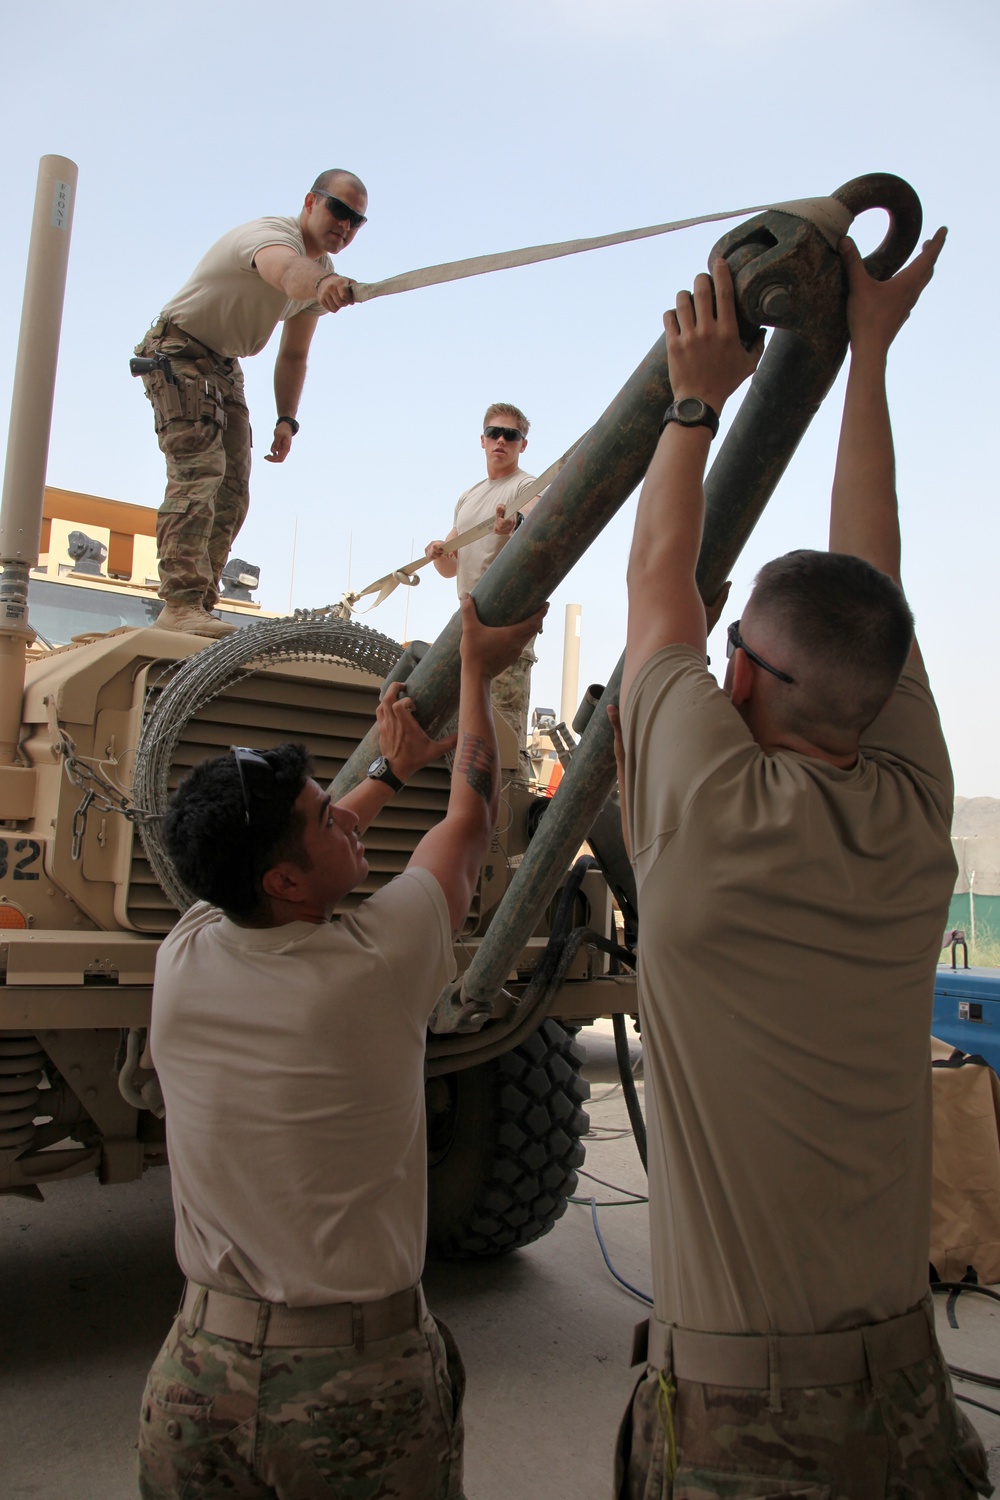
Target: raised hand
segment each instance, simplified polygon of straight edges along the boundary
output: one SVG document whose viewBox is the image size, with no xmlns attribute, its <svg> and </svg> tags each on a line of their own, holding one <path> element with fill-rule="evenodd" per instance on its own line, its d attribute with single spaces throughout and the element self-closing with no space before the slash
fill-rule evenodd
<svg viewBox="0 0 1000 1500">
<path fill-rule="evenodd" d="M 675 401 L 692 396 L 705 400 L 718 414 L 728 398 L 755 370 L 764 348 L 764 332 L 748 352 L 740 342 L 731 272 L 726 261 L 720 257 L 713 265 L 713 278 L 703 273 L 695 278 L 693 293 L 685 291 L 678 292 L 676 307 L 663 314 L 671 385 Z"/>
<path fill-rule="evenodd" d="M 389 684 L 376 712 L 381 753 L 389 763 L 394 774 L 401 780 L 405 780 L 455 747 L 456 735 L 435 741 L 431 740 L 416 720 L 413 701 L 403 696 L 404 684 L 397 682 Z"/>
<path fill-rule="evenodd" d="M 887 281 L 877 281 L 868 274 L 854 240 L 846 236 L 841 240 L 838 249 L 845 268 L 848 285 L 847 315 L 852 347 L 856 352 L 861 348 L 886 351 L 907 319 L 932 276 L 947 235 L 947 229 L 942 227 L 924 244 L 920 253 L 906 266 Z"/>
<path fill-rule="evenodd" d="M 463 631 L 461 650 L 463 663 L 491 678 L 496 677 L 517 659 L 526 645 L 539 630 L 549 607 L 548 602 L 526 619 L 511 625 L 488 627 L 480 621 L 472 595 L 464 594 L 461 600 Z"/>
</svg>

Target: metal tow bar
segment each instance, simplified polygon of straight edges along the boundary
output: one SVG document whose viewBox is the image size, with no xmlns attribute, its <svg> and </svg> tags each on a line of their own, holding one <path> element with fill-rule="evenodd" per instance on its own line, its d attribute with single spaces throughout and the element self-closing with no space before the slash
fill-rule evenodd
<svg viewBox="0 0 1000 1500">
<path fill-rule="evenodd" d="M 733 270 L 737 307 L 746 337 L 762 324 L 775 330 L 706 481 L 706 521 L 697 577 L 703 599 L 711 601 L 725 581 L 813 417 L 837 376 L 848 347 L 845 282 L 838 253 L 811 220 L 770 209 L 719 239 L 708 260 L 724 255 Z M 661 415 L 672 398 L 662 334 L 543 496 L 527 524 L 519 529 L 472 592 L 486 624 L 513 623 L 539 608 L 639 484 L 655 449 Z M 512 966 L 534 930 L 536 915 L 563 882 L 574 855 L 608 796 L 615 776 L 613 737 L 604 707 L 618 700 L 621 660 L 588 724 L 549 808 L 451 1001 L 438 1011 L 432 1030 L 477 1030 L 488 1021 Z M 864 261 L 869 273 L 884 281 L 906 262 L 918 242 L 922 221 L 921 204 L 910 184 L 890 174 L 873 174 L 852 180 L 831 195 L 854 216 L 877 207 L 889 213 L 889 226 L 881 245 Z M 407 680 L 419 720 L 429 734 L 438 733 L 454 713 L 459 691 L 461 617 L 457 611 Z M 434 1037 L 433 1058 L 481 1062 L 489 1051 L 504 1051 L 540 1025 L 553 996 L 533 992 L 530 984 L 513 1010 L 483 1034 Z M 342 769 L 330 788 L 337 798 L 359 783 L 379 746 L 374 728 Z"/>
</svg>

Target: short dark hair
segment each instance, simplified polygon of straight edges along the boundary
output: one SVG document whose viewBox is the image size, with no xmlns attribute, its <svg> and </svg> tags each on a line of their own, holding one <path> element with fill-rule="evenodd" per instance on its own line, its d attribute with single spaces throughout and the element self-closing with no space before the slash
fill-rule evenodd
<svg viewBox="0 0 1000 1500">
<path fill-rule="evenodd" d="M 795 684 L 774 699 L 783 720 L 808 734 L 820 725 L 858 733 L 870 724 L 895 690 L 915 637 L 913 617 L 899 584 L 863 559 L 849 554 L 801 550 L 789 553 L 765 565 L 758 573 L 747 611 L 755 621 L 767 621 L 787 644 Z"/>
<path fill-rule="evenodd" d="M 326 170 L 318 175 L 312 186 L 311 191 L 331 194 L 336 197 L 336 184 L 348 183 L 367 198 L 368 194 L 364 183 L 354 173 L 344 169 L 335 168 Z"/>
<path fill-rule="evenodd" d="M 261 752 L 274 773 L 258 795 L 252 794 L 267 777 L 263 770 L 245 772 L 252 801 L 249 827 L 238 767 L 232 753 L 201 762 L 184 778 L 171 798 L 163 827 L 165 846 L 183 884 L 198 897 L 221 908 L 227 915 L 244 918 L 261 914 L 268 904 L 260 883 L 266 871 L 285 858 L 306 869 L 311 866 L 302 842 L 306 820 L 293 806 L 313 772 L 312 760 L 303 746 L 289 743 Z"/>
</svg>

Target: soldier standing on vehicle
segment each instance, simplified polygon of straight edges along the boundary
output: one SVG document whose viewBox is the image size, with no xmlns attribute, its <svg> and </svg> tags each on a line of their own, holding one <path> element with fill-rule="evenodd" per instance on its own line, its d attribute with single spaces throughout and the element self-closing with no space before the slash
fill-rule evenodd
<svg viewBox="0 0 1000 1500">
<path fill-rule="evenodd" d="M 641 943 L 640 999 L 648 1083 L 650 1208 L 655 1308 L 647 1359 L 619 1440 L 615 1493 L 623 1497 L 799 1494 L 853 1500 L 908 1494 L 931 1500 L 991 1494 L 982 1444 L 957 1408 L 937 1341 L 927 1281 L 931 1174 L 930 1027 L 934 973 L 956 868 L 950 845 L 952 782 L 948 755 L 899 582 L 900 538 L 885 377 L 886 352 L 928 281 L 945 238 L 940 230 L 911 265 L 884 284 L 870 279 L 851 240 L 842 241 L 852 354 L 831 504 L 830 552 L 794 552 L 763 567 L 741 619 L 731 626 L 724 691 L 706 671 L 706 613 L 695 580 L 704 519 L 703 470 L 723 403 L 756 366 L 763 340 L 749 354 L 739 342 L 730 270 L 723 259 L 705 276 L 664 316 L 673 401 L 640 498 L 629 565 L 628 639 L 622 688 L 627 824 L 638 883 Z"/>
<path fill-rule="evenodd" d="M 154 988 L 150 1047 L 165 1101 L 179 1263 L 188 1279 L 180 1312 L 149 1376 L 139 1423 L 140 1492 L 148 1500 L 233 1494 L 295 1500 L 330 1495 L 460 1500 L 462 1493 L 462 1364 L 448 1332 L 427 1313 L 420 1288 L 426 1234 L 425 1033 L 434 1006 L 454 972 L 453 941 L 466 918 L 498 809 L 500 775 L 488 685 L 540 626 L 544 608 L 519 625 L 484 628 L 469 597 L 462 600 L 461 689 L 455 762 L 446 816 L 418 842 L 406 870 L 350 913 L 335 918 L 334 909 L 369 873 L 360 833 L 406 779 L 456 742 L 431 742 L 417 725 L 399 684 L 391 684 L 377 712 L 384 760 L 338 804 L 316 784 L 304 749 L 288 744 L 262 754 L 240 749 L 195 767 L 174 796 L 164 829 L 181 880 L 201 899 L 184 914 L 159 951 Z"/>
<path fill-rule="evenodd" d="M 530 422 L 519 408 L 504 402 L 487 407 L 480 443 L 486 455 L 487 478 L 462 494 L 456 504 L 453 527 L 445 538 L 429 542 L 424 551 L 442 577 L 456 578 L 459 596 L 473 589 L 523 520 L 537 504 L 538 496 L 526 501 L 522 509 L 512 510 L 519 494 L 530 487 L 535 477 L 519 468 L 519 458 L 526 448 Z M 526 762 L 526 748 L 531 666 L 537 661 L 530 641 L 516 663 L 493 682 L 493 704 L 515 728 L 522 765 Z M 456 551 L 448 551 L 448 545 L 456 536 L 494 516 L 494 532 Z"/>
<path fill-rule="evenodd" d="M 239 359 L 260 352 L 280 321 L 284 325 L 273 374 L 277 416 L 267 461 L 283 463 L 299 428 L 296 416 L 305 378 L 308 352 L 319 315 L 337 312 L 352 301 L 351 282 L 336 273 L 331 257 L 347 247 L 366 220 L 367 190 L 354 174 L 334 168 L 318 176 L 299 215 L 256 219 L 224 235 L 205 255 L 184 287 L 169 302 L 134 353 L 158 366 L 142 376 L 167 468 L 167 491 L 156 522 L 161 598 L 166 602 L 156 623 L 164 628 L 211 636 L 227 635 L 232 628 L 213 616 L 222 571 L 248 508 L 251 459 L 250 426 Z"/>
</svg>

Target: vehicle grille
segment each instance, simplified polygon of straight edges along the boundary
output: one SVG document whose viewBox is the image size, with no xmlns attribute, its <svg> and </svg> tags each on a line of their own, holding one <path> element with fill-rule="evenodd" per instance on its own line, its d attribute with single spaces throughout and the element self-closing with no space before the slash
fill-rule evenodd
<svg viewBox="0 0 1000 1500">
<path fill-rule="evenodd" d="M 314 758 L 316 778 L 323 786 L 334 778 L 373 724 L 381 683 L 373 677 L 332 664 L 315 662 L 305 666 L 284 664 L 249 675 L 200 708 L 186 724 L 177 745 L 170 776 L 171 792 L 191 767 L 238 744 L 263 750 L 288 741 L 304 744 Z M 450 785 L 450 774 L 443 761 L 419 773 L 388 804 L 363 836 L 370 870 L 366 881 L 346 898 L 341 910 L 349 910 L 403 870 L 421 836 L 445 815 Z M 168 932 L 179 914 L 156 880 L 138 834 L 134 832 L 125 913 L 135 931 L 153 934 Z"/>
</svg>

